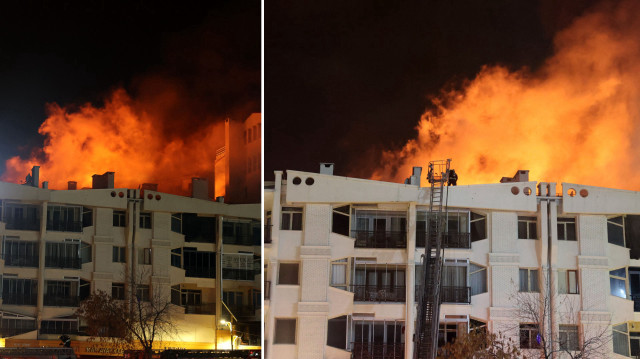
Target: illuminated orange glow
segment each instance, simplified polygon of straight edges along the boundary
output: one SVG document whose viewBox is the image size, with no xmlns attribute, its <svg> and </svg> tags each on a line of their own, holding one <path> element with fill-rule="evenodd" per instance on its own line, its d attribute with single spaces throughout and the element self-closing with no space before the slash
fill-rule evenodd
<svg viewBox="0 0 640 359">
<path fill-rule="evenodd" d="M 3 181 L 21 183 L 33 165 L 41 165 L 40 181 L 49 181 L 50 189 L 67 189 L 67 181 L 78 181 L 78 189 L 92 186 L 92 175 L 110 171 L 115 172 L 115 187 L 137 188 L 141 183 L 159 183 L 158 191 L 187 195 L 191 177 L 205 177 L 212 181 L 216 149 L 224 144 L 223 122 L 212 123 L 185 137 L 166 135 L 161 123 L 129 97 L 124 90 L 116 90 L 101 108 L 88 104 L 75 108 L 65 108 L 53 103 L 47 106 L 48 117 L 39 128 L 39 133 L 45 136 L 45 146 L 27 159 L 14 157 L 6 161 L 6 171 L 2 177 Z"/>
<path fill-rule="evenodd" d="M 614 8 L 602 8 L 584 15 L 555 37 L 555 53 L 538 70 L 521 69 L 513 72 L 502 66 L 485 66 L 474 79 L 467 81 L 460 90 L 444 92 L 432 100 L 435 108 L 424 113 L 417 127 L 418 136 L 405 144 L 401 151 L 387 151 L 383 157 L 383 167 L 372 175 L 374 179 L 399 181 L 410 175 L 412 166 L 426 166 L 429 160 L 453 158 L 452 166 L 459 175 L 459 184 L 497 183 L 502 176 L 511 177 L 519 169 L 529 169 L 531 180 L 580 183 L 606 187 L 640 190 L 640 99 L 640 7 L 638 2 L 627 1 Z"/>
</svg>

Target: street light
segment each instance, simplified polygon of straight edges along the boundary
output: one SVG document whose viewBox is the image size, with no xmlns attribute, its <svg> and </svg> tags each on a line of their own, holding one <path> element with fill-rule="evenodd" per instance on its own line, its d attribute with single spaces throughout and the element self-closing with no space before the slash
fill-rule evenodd
<svg viewBox="0 0 640 359">
<path fill-rule="evenodd" d="M 233 337 L 232 328 L 232 324 L 233 323 L 225 321 L 224 319 L 219 322 L 223 325 L 228 325 L 229 327 L 230 334 L 231 346 L 231 350 L 233 350 Z"/>
</svg>

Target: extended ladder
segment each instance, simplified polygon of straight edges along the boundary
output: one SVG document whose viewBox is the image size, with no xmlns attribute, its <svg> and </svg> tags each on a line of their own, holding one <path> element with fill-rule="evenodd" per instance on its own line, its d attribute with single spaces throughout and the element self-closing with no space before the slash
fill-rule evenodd
<svg viewBox="0 0 640 359">
<path fill-rule="evenodd" d="M 422 277 L 419 285 L 416 329 L 414 355 L 414 359 L 432 359 L 436 358 L 439 322 L 440 300 L 440 284 L 444 247 L 442 243 L 443 233 L 446 229 L 447 193 L 446 188 L 450 167 L 451 159 L 431 161 L 429 165 L 428 179 L 431 185 L 429 213 L 427 215 L 427 234 L 425 242 L 425 253 L 422 257 Z"/>
</svg>

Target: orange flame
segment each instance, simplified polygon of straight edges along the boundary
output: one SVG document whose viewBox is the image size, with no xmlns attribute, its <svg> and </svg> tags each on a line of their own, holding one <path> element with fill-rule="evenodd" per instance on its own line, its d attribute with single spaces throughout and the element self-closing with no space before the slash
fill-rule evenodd
<svg viewBox="0 0 640 359">
<path fill-rule="evenodd" d="M 101 174 L 108 171 L 115 171 L 115 187 L 137 188 L 141 183 L 159 183 L 159 191 L 182 194 L 187 192 L 191 177 L 212 177 L 216 150 L 224 144 L 224 128 L 222 122 L 210 123 L 187 136 L 172 138 L 166 135 L 162 124 L 129 97 L 125 91 L 121 89 L 115 91 L 100 109 L 87 103 L 77 109 L 65 108 L 53 103 L 47 106 L 48 117 L 39 128 L 39 133 L 45 136 L 44 148 L 33 153 L 31 157 L 24 160 L 16 156 L 6 161 L 6 171 L 2 177 L 2 181 L 21 182 L 34 164 L 41 166 L 40 181 L 49 181 L 49 189 L 66 189 L 68 180 L 78 181 L 78 188 L 91 187 L 93 174 Z"/>
<path fill-rule="evenodd" d="M 591 185 L 640 190 L 640 172 L 635 167 L 640 159 L 640 4 L 628 0 L 614 7 L 603 7 L 584 15 L 555 37 L 555 52 L 538 71 L 523 69 L 513 72 L 501 66 L 485 66 L 473 80 L 469 81 L 458 91 L 444 92 L 432 101 L 435 108 L 424 113 L 417 127 L 419 134 L 398 152 L 388 151 L 383 156 L 383 168 L 374 173 L 373 179 L 389 179 L 387 173 L 393 173 L 395 182 L 409 176 L 412 166 L 426 166 L 429 160 L 453 158 L 452 165 L 460 176 L 458 184 L 494 183 L 504 176 L 511 176 L 519 169 L 529 169 L 532 180 L 581 183 Z"/>
</svg>

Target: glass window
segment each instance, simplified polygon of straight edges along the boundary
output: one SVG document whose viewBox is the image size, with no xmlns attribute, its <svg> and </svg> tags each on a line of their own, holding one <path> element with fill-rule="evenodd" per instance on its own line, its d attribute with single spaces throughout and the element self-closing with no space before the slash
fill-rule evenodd
<svg viewBox="0 0 640 359">
<path fill-rule="evenodd" d="M 299 284 L 299 263 L 280 263 L 279 267 L 278 284 L 297 285 Z"/>
<path fill-rule="evenodd" d="M 625 247 L 624 219 L 622 216 L 607 219 L 608 242 L 620 246 Z"/>
<path fill-rule="evenodd" d="M 473 242 L 485 239 L 487 238 L 486 232 L 486 224 L 487 226 L 486 216 L 478 213 L 471 212 L 471 218 L 470 222 L 471 228 L 471 241 Z"/>
<path fill-rule="evenodd" d="M 112 295 L 111 295 L 113 299 L 117 299 L 121 300 L 125 299 L 125 288 L 124 283 L 112 283 Z"/>
<path fill-rule="evenodd" d="M 303 212 L 302 208 L 296 207 L 283 207 L 281 217 L 281 230 L 302 230 L 302 222 Z"/>
<path fill-rule="evenodd" d="M 558 270 L 558 293 L 563 294 L 579 294 L 578 287 L 578 279 L 576 270 Z"/>
<path fill-rule="evenodd" d="M 138 264 L 152 265 L 152 249 L 150 248 L 139 248 L 138 251 Z"/>
<path fill-rule="evenodd" d="M 349 214 L 349 205 L 344 206 L 333 209 L 332 222 L 332 232 L 346 236 L 349 236 L 350 217 Z"/>
<path fill-rule="evenodd" d="M 470 276 L 471 296 L 487 292 L 487 274 L 486 267 L 474 264 L 475 263 L 470 263 Z"/>
<path fill-rule="evenodd" d="M 151 229 L 151 212 L 141 212 L 140 215 L 140 228 L 149 229 Z"/>
<path fill-rule="evenodd" d="M 346 290 L 347 288 L 347 265 L 348 263 L 346 258 L 341 259 L 331 262 L 331 286 L 341 289 Z"/>
<path fill-rule="evenodd" d="M 520 292 L 539 292 L 539 281 L 538 270 L 536 269 L 520 268 L 519 273 L 519 286 Z"/>
<path fill-rule="evenodd" d="M 126 253 L 125 247 L 115 246 L 113 246 L 112 255 L 112 262 L 125 263 L 126 263 L 126 257 L 125 253 Z"/>
<path fill-rule="evenodd" d="M 136 285 L 136 297 L 141 301 L 150 301 L 150 290 L 149 285 Z"/>
<path fill-rule="evenodd" d="M 124 211 L 118 211 L 114 210 L 113 213 L 113 226 L 116 227 L 125 227 L 126 225 L 126 212 Z"/>
<path fill-rule="evenodd" d="M 540 348 L 540 344 L 538 341 L 538 332 L 539 334 L 538 324 L 520 324 L 520 349 L 536 349 Z"/>
<path fill-rule="evenodd" d="M 558 218 L 557 221 L 558 240 L 577 241 L 576 232 L 576 227 L 575 218 Z"/>
<path fill-rule="evenodd" d="M 518 216 L 518 239 L 537 239 L 537 217 L 530 217 Z"/>
<path fill-rule="evenodd" d="M 276 318 L 275 323 L 275 331 L 274 344 L 296 344 L 296 319 L 288 319 Z"/>
<path fill-rule="evenodd" d="M 626 285 L 627 274 L 626 273 L 626 267 L 615 270 L 610 271 L 610 291 L 611 295 L 617 296 L 623 298 L 627 298 Z"/>
<path fill-rule="evenodd" d="M 559 339 L 560 349 L 563 350 L 575 351 L 579 350 L 578 331 L 578 325 L 567 325 L 559 324 Z"/>
<path fill-rule="evenodd" d="M 629 356 L 629 339 L 627 323 L 612 326 L 612 334 L 613 348 L 615 353 L 625 356 Z"/>
</svg>

